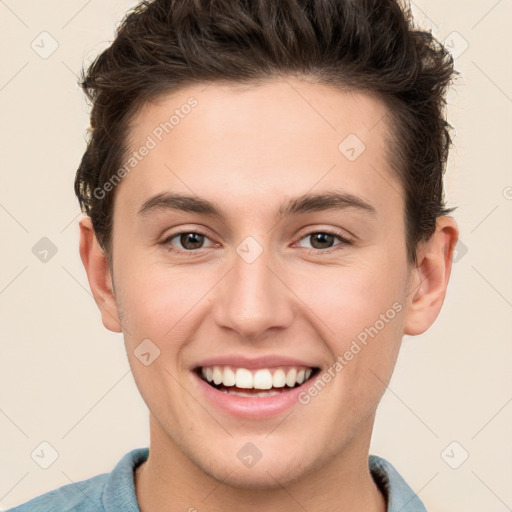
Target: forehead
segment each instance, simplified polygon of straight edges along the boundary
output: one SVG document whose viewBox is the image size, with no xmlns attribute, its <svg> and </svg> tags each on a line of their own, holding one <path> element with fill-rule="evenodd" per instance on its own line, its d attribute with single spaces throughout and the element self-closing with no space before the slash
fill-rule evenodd
<svg viewBox="0 0 512 512">
<path fill-rule="evenodd" d="M 213 83 L 187 87 L 148 102 L 135 115 L 130 126 L 126 162 L 131 158 L 133 166 L 124 166 L 128 170 L 117 192 L 134 213 L 149 197 L 166 192 L 176 192 L 208 198 L 232 208 L 258 203 L 261 208 L 272 207 L 273 197 L 298 196 L 310 191 L 321 192 L 340 189 L 369 200 L 384 211 L 391 206 L 401 203 L 401 187 L 387 160 L 387 109 L 378 98 L 359 92 L 346 92 L 294 78 L 287 78 L 249 85 Z"/>
</svg>

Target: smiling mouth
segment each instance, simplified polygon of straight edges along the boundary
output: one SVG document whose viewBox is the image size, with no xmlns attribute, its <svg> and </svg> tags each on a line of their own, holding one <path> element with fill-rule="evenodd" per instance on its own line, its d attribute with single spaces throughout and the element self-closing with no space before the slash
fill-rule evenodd
<svg viewBox="0 0 512 512">
<path fill-rule="evenodd" d="M 237 368 L 230 366 L 217 366 L 199 367 L 195 369 L 196 374 L 205 382 L 218 391 L 241 397 L 267 397 L 281 394 L 303 385 L 314 378 L 318 373 L 320 369 L 315 367 L 284 367 L 255 369 Z"/>
</svg>

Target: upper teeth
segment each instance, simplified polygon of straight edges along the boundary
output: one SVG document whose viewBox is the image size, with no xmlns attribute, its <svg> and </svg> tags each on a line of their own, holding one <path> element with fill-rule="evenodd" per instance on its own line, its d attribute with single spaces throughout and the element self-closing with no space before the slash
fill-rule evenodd
<svg viewBox="0 0 512 512">
<path fill-rule="evenodd" d="M 235 386 L 239 388 L 252 389 L 270 389 L 273 387 L 280 388 L 286 385 L 292 387 L 297 384 L 301 384 L 310 377 L 313 369 L 294 367 L 285 369 L 281 368 L 273 369 L 260 369 L 252 371 L 245 368 L 232 368 L 228 366 L 215 366 L 211 367 L 201 367 L 202 376 L 208 381 L 218 385 L 222 384 L 228 387 Z"/>
</svg>

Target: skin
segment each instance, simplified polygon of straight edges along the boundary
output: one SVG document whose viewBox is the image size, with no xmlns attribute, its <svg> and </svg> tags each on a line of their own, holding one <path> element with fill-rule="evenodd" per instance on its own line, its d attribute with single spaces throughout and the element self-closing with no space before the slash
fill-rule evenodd
<svg viewBox="0 0 512 512">
<path fill-rule="evenodd" d="M 106 329 L 123 333 L 127 354 L 136 384 L 150 411 L 150 457 L 137 471 L 135 480 L 138 503 L 143 512 L 190 510 L 217 512 L 241 506 L 243 511 L 328 510 L 384 512 L 387 506 L 368 470 L 368 450 L 377 407 L 393 371 L 403 335 L 417 335 L 428 329 L 440 312 L 450 275 L 452 254 L 459 232 L 452 217 L 439 217 L 435 234 L 418 247 L 418 264 L 412 267 L 406 259 L 403 189 L 385 157 L 386 109 L 378 99 L 362 93 L 347 93 L 297 78 L 278 79 L 255 85 L 214 84 L 188 87 L 145 104 L 133 119 L 129 136 L 131 150 L 140 147 L 156 126 L 193 95 L 199 103 L 115 188 L 112 269 L 97 241 L 89 217 L 81 221 L 80 253 Z M 199 393 L 189 367 L 206 357 L 237 353 L 252 356 L 275 354 L 297 357 L 327 370 L 364 328 L 374 324 L 397 301 L 403 308 L 306 406 L 298 403 L 290 411 L 270 419 L 244 420 L 218 410 Z M 350 192 L 374 206 L 375 214 L 352 208 L 305 213 L 275 220 L 280 203 L 309 192 L 326 192 L 334 190 Z M 142 218 L 137 212 L 148 198 L 163 192 L 188 194 L 214 201 L 225 214 L 223 221 L 200 214 L 162 210 Z M 351 132 L 364 142 L 366 150 L 352 163 L 337 149 L 341 141 Z M 264 248 L 262 254 L 250 265 L 236 253 L 237 246 L 250 235 Z M 200 230 L 207 236 L 191 256 L 177 237 L 162 245 L 169 235 Z M 161 350 L 160 356 L 147 367 L 133 355 L 137 346 L 148 337 Z M 330 254 L 309 235 L 337 229 L 353 243 L 344 245 L 334 237 Z M 241 463 L 236 453 L 249 441 L 261 451 L 262 459 L 250 469 Z"/>
</svg>

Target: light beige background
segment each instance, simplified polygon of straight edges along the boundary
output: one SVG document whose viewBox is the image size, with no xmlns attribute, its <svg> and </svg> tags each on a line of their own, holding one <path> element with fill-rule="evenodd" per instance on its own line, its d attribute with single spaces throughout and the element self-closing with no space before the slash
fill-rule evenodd
<svg viewBox="0 0 512 512">
<path fill-rule="evenodd" d="M 51 489 L 110 471 L 125 452 L 148 444 L 147 411 L 130 373 L 121 336 L 104 330 L 78 254 L 78 204 L 73 191 L 74 174 L 85 146 L 84 138 L 89 110 L 75 81 L 82 62 L 88 62 L 111 41 L 116 24 L 135 2 L 116 0 L 30 1 L 0 0 L 2 63 L 0 71 L 1 151 L 0 221 L 2 226 L 0 292 L 2 335 L 0 370 L 0 511 Z M 449 204 L 460 206 L 454 215 L 460 226 L 462 240 L 443 312 L 430 330 L 419 337 L 406 337 L 392 381 L 378 412 L 371 452 L 391 460 L 432 512 L 499 512 L 512 510 L 512 445 L 510 437 L 512 413 L 511 359 L 512 262 L 512 141 L 511 0 L 419 0 L 412 6 L 419 22 L 452 47 L 461 76 L 449 96 L 449 120 L 455 128 L 455 142 L 448 165 L 447 192 Z M 30 456 L 46 440 L 60 455 L 48 469 L 42 469 Z M 58 250 L 45 264 L 31 250 L 42 237 L 48 237 Z M 459 464 L 466 450 L 470 456 L 457 470 L 449 466 Z"/>
</svg>

